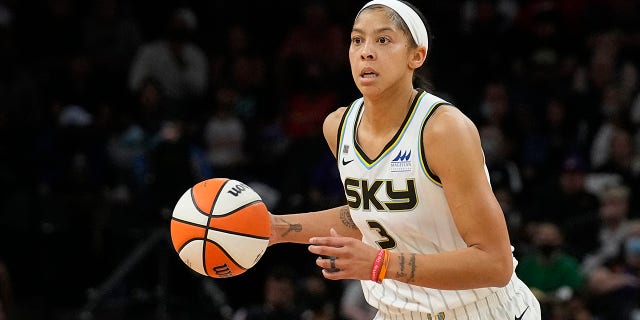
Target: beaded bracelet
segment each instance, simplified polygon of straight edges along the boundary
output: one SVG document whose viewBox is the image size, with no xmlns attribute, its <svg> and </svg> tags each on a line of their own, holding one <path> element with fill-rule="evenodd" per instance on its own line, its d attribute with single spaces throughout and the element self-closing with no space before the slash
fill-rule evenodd
<svg viewBox="0 0 640 320">
<path fill-rule="evenodd" d="M 383 249 L 379 249 L 375 258 L 371 273 L 371 280 L 376 282 L 381 283 L 384 278 L 385 278 L 389 260 L 389 254 L 388 250 Z"/>
</svg>

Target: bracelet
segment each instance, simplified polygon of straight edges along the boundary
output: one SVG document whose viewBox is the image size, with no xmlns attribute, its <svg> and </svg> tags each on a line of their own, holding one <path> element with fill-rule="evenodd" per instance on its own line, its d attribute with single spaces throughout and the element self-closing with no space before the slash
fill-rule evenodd
<svg viewBox="0 0 640 320">
<path fill-rule="evenodd" d="M 384 278 L 385 280 L 385 278 L 389 263 L 390 255 L 389 251 L 385 249 L 384 252 L 384 257 L 383 262 L 380 269 L 379 275 L 377 281 L 379 283 L 381 283 Z"/>
<path fill-rule="evenodd" d="M 370 279 L 375 282 L 378 282 L 378 280 L 384 259 L 385 253 L 386 250 L 380 249 L 379 249 L 376 256 L 371 272 L 371 276 Z"/>
<path fill-rule="evenodd" d="M 371 280 L 376 282 L 380 284 L 385 277 L 388 267 L 390 256 L 388 250 L 384 249 L 379 249 L 375 258 L 371 273 Z"/>
</svg>

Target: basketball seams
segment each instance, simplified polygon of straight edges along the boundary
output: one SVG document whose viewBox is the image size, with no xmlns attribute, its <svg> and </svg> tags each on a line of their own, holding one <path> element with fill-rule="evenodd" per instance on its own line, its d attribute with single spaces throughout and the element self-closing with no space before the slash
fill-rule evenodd
<svg viewBox="0 0 640 320">
<path fill-rule="evenodd" d="M 176 251 L 179 253 L 189 244 L 192 242 L 197 241 L 205 241 L 208 239 L 204 238 L 191 238 L 188 240 L 183 242 L 180 247 Z"/>
<path fill-rule="evenodd" d="M 209 261 L 206 259 L 207 243 L 213 245 L 221 252 L 225 255 L 229 262 L 233 263 L 235 265 L 232 267 L 242 270 L 241 274 L 248 269 L 243 267 L 237 260 L 233 258 L 227 250 L 220 244 L 216 242 L 209 239 L 205 239 L 205 245 L 202 246 L 203 258 L 202 256 L 203 269 L 207 274 L 208 276 L 215 277 L 219 276 L 216 274 L 212 274 L 213 268 L 210 269 L 208 266 Z"/>
<path fill-rule="evenodd" d="M 182 219 L 174 217 L 170 218 L 174 221 L 179 222 L 193 226 L 200 227 L 202 228 L 206 231 L 207 226 L 206 225 L 202 225 L 198 223 Z"/>
<path fill-rule="evenodd" d="M 213 212 L 215 208 L 215 204 L 217 203 L 220 196 L 224 188 L 231 180 L 228 179 L 222 183 L 217 190 L 210 209 L 210 212 L 208 213 L 210 216 L 213 215 Z"/>
<path fill-rule="evenodd" d="M 229 234 L 235 235 L 252 238 L 262 240 L 268 240 L 269 238 L 268 236 L 262 237 L 264 236 L 259 236 L 251 234 L 244 233 L 232 231 L 225 229 L 221 229 L 213 227 L 210 227 L 206 230 L 210 231 L 214 231 Z"/>
<path fill-rule="evenodd" d="M 259 200 L 255 200 L 250 202 L 249 202 L 241 206 L 237 207 L 233 210 L 227 213 L 218 215 L 210 215 L 210 217 L 208 223 L 212 217 L 215 218 L 220 218 L 228 216 L 240 211 L 248 207 L 256 204 L 263 203 L 263 201 Z"/>
<path fill-rule="evenodd" d="M 204 238 L 205 236 L 205 241 L 214 244 L 228 257 L 230 261 L 239 266 L 239 265 L 229 254 L 222 246 L 217 243 L 206 238 L 209 232 L 212 217 L 215 206 L 225 185 L 231 180 L 227 179 L 217 188 L 215 196 L 207 214 L 208 215 L 207 224 L 205 231 Z M 211 276 L 207 267 L 207 261 L 206 257 L 207 249 L 206 245 L 202 245 L 202 261 L 205 272 Z"/>
<path fill-rule="evenodd" d="M 193 205 L 196 210 L 204 215 L 209 216 L 210 216 L 210 213 L 208 213 L 201 209 L 196 200 L 196 198 L 194 188 L 190 188 L 191 201 Z"/>
</svg>

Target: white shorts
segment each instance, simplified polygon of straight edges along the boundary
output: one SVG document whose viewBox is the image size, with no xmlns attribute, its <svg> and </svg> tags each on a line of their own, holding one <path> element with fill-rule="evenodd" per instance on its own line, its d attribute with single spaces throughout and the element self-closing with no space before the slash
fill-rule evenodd
<svg viewBox="0 0 640 320">
<path fill-rule="evenodd" d="M 432 314 L 416 312 L 410 312 L 395 314 L 386 314 L 379 310 L 373 320 L 480 320 L 541 320 L 541 315 L 540 304 L 528 287 L 518 278 L 514 277 L 506 287 L 474 303 L 450 310 L 445 310 L 436 314 Z"/>
</svg>

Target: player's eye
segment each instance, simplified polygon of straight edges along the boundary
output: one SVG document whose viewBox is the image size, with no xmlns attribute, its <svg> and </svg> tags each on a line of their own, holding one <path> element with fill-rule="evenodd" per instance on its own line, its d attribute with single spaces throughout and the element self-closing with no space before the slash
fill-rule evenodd
<svg viewBox="0 0 640 320">
<path fill-rule="evenodd" d="M 352 43 L 355 44 L 360 44 L 362 41 L 363 40 L 359 37 L 352 37 L 351 40 Z"/>
<path fill-rule="evenodd" d="M 389 38 L 385 37 L 379 37 L 378 40 L 379 43 L 384 44 L 389 42 L 390 41 Z"/>
</svg>

